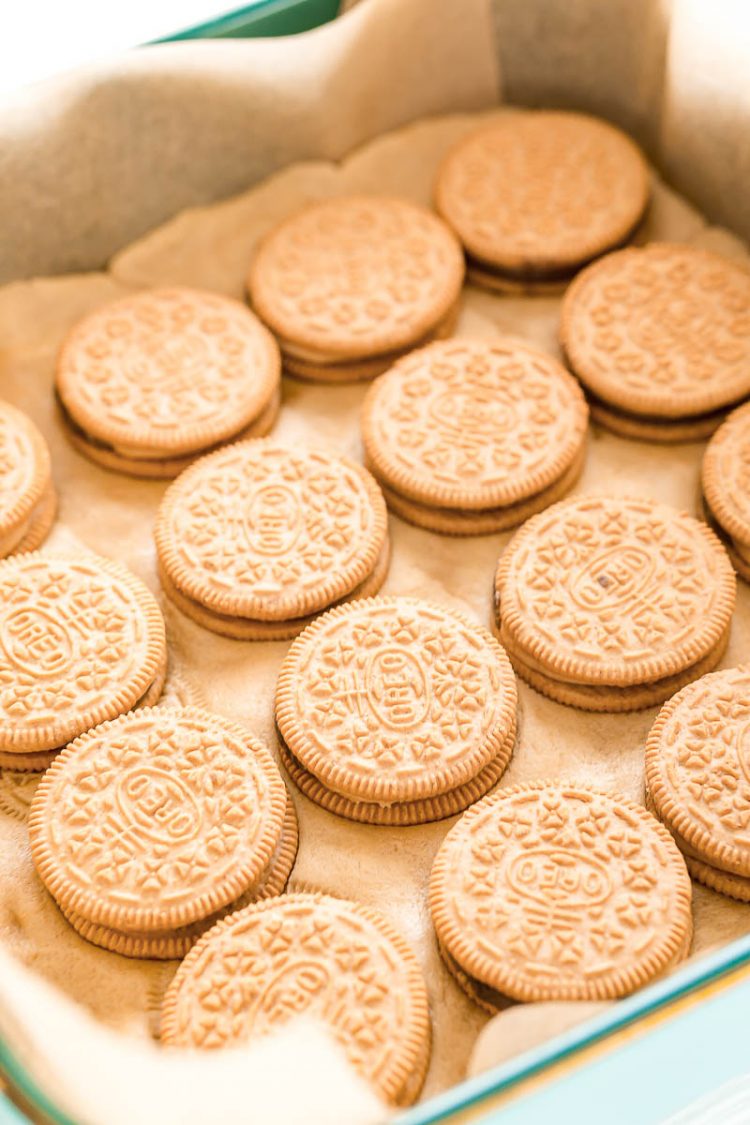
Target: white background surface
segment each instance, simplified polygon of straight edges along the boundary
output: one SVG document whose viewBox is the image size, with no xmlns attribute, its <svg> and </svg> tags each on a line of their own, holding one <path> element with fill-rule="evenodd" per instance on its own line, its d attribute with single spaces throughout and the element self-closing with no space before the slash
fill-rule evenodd
<svg viewBox="0 0 750 1125">
<path fill-rule="evenodd" d="M 241 7 L 250 6 L 254 0 L 3 0 L 0 9 L 4 17 L 0 26 L 0 98 L 6 98 L 25 85 L 107 55 L 187 28 Z"/>
</svg>

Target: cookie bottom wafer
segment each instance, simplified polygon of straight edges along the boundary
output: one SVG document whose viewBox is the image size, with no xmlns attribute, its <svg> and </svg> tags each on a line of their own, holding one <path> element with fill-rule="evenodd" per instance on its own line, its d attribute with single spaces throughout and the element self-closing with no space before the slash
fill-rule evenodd
<svg viewBox="0 0 750 1125">
<path fill-rule="evenodd" d="M 389 509 L 408 523 L 442 534 L 457 536 L 469 536 L 489 534 L 513 528 L 562 498 L 575 486 L 581 474 L 585 461 L 586 451 L 584 447 L 574 461 L 558 480 L 538 493 L 524 500 L 504 507 L 482 510 L 468 511 L 430 506 L 403 496 L 378 479 Z M 372 464 L 366 463 L 366 467 L 376 476 L 376 471 Z"/>
<path fill-rule="evenodd" d="M 501 1011 L 519 1002 L 506 996 L 466 973 L 438 940 L 438 948 L 442 961 L 455 982 L 468 998 L 490 1016 L 496 1015 Z M 661 979 L 675 970 L 689 955 L 693 938 L 693 928 L 691 924 L 680 946 L 666 967 L 654 980 Z M 750 895 L 750 880 L 748 880 L 748 892 Z M 690 863 L 686 860 L 689 871 Z"/>
<path fill-rule="evenodd" d="M 61 909 L 66 919 L 79 935 L 92 944 L 127 957 L 160 960 L 170 960 L 184 957 L 203 933 L 222 918 L 256 901 L 280 895 L 285 889 L 295 863 L 299 844 L 298 822 L 292 800 L 288 797 L 279 843 L 260 881 L 227 907 L 205 919 L 169 933 L 127 933 L 89 922 L 73 911 Z"/>
<path fill-rule="evenodd" d="M 701 856 L 675 829 L 657 807 L 647 785 L 645 796 L 645 806 L 669 830 L 683 854 L 688 871 L 693 879 L 712 890 L 743 902 L 750 902 L 750 877 L 718 867 Z"/>
<path fill-rule="evenodd" d="M 554 279 L 534 278 L 525 279 L 492 271 L 477 261 L 469 258 L 467 262 L 467 282 L 479 288 L 510 295 L 525 296 L 547 296 L 554 297 L 563 294 L 574 274 L 570 273 L 563 278 Z"/>
<path fill-rule="evenodd" d="M 591 396 L 587 396 L 592 420 L 619 436 L 635 440 L 649 441 L 667 444 L 674 444 L 703 441 L 710 437 L 725 419 L 727 411 L 723 410 L 690 418 L 676 419 L 667 418 L 659 419 L 639 416 L 622 411 Z"/>
<path fill-rule="evenodd" d="M 180 457 L 164 458 L 136 458 L 96 440 L 82 430 L 69 415 L 62 404 L 57 401 L 63 417 L 64 428 L 70 441 L 79 452 L 105 469 L 140 478 L 153 479 L 170 479 L 177 476 L 197 459 L 225 445 L 249 438 L 266 436 L 274 425 L 279 412 L 281 400 L 280 390 L 276 390 L 272 398 L 255 420 L 248 426 L 218 445 L 213 445 Z"/>
<path fill-rule="evenodd" d="M 572 266 L 546 271 L 529 272 L 505 270 L 488 262 L 474 257 L 467 253 L 467 282 L 490 291 L 522 296 L 557 296 L 562 294 L 573 279 L 582 269 L 593 261 L 590 257 Z M 625 235 L 600 253 L 608 253 L 626 246 L 637 237 L 644 224 L 647 207 Z"/>
<path fill-rule="evenodd" d="M 353 800 L 331 790 L 299 763 L 277 729 L 281 760 L 290 778 L 304 796 L 328 811 L 344 818 L 363 823 L 393 827 L 406 827 L 445 819 L 463 811 L 491 790 L 501 778 L 512 756 L 516 738 L 515 722 L 498 754 L 471 780 L 452 790 L 432 797 L 388 804 Z"/>
<path fill-rule="evenodd" d="M 7 554 L 13 555 L 32 552 L 42 545 L 48 535 L 55 521 L 58 505 L 58 497 L 54 486 L 50 483 L 27 521 L 21 537 Z"/>
<path fill-rule="evenodd" d="M 330 359 L 316 359 L 311 356 L 296 354 L 292 351 L 287 351 L 282 341 L 283 364 L 285 372 L 293 377 L 306 381 L 328 383 L 338 383 L 368 381 L 373 379 L 384 372 L 409 351 L 450 335 L 455 327 L 460 309 L 458 302 L 446 315 L 433 330 L 407 348 L 361 360 L 342 361 Z"/>
<path fill-rule="evenodd" d="M 707 523 L 721 539 L 734 568 L 739 577 L 750 584 L 750 545 L 742 544 L 733 538 L 730 534 L 720 523 L 704 495 L 702 499 L 703 512 Z"/>
<path fill-rule="evenodd" d="M 64 747 L 61 746 L 51 750 L 24 752 L 15 752 L 8 750 L 0 750 L 0 768 L 8 768 L 26 772 L 40 772 L 46 770 L 52 763 L 57 755 Z M 165 660 L 145 694 L 136 703 L 132 709 L 151 707 L 157 703 L 161 696 L 163 691 L 167 673 L 167 664 Z"/>
<path fill-rule="evenodd" d="M 725 652 L 729 638 L 729 629 L 725 631 L 718 644 L 697 663 L 674 675 L 648 683 L 620 687 L 608 685 L 590 685 L 559 680 L 530 665 L 506 637 L 501 629 L 497 633 L 517 674 L 535 690 L 556 702 L 583 710 L 595 712 L 620 713 L 642 710 L 662 704 L 677 691 L 699 677 L 715 669 Z"/>
<path fill-rule="evenodd" d="M 166 595 L 181 612 L 197 624 L 213 632 L 232 639 L 252 641 L 274 641 L 291 639 L 296 636 L 320 614 L 337 605 L 376 594 L 383 584 L 387 575 L 390 561 L 390 541 L 386 539 L 371 574 L 353 591 L 329 606 L 324 606 L 316 613 L 302 617 L 278 622 L 257 620 L 220 614 L 200 604 L 178 590 L 162 566 L 158 567 L 160 581 Z"/>
</svg>

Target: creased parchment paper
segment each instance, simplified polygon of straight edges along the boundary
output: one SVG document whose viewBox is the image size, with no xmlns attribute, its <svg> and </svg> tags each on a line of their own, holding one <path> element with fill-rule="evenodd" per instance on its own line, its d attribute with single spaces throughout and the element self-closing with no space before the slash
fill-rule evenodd
<svg viewBox="0 0 750 1125">
<path fill-rule="evenodd" d="M 50 443 L 61 500 L 59 521 L 46 549 L 94 550 L 124 562 L 158 593 L 151 525 L 165 485 L 111 474 L 87 462 L 69 447 L 54 412 L 52 384 L 55 355 L 65 330 L 83 313 L 135 287 L 181 282 L 239 296 L 256 239 L 274 222 L 307 200 L 351 192 L 395 193 L 428 204 L 435 168 L 446 148 L 481 120 L 479 116 L 452 116 L 423 121 L 376 140 L 339 165 L 318 162 L 295 165 L 229 202 L 185 212 L 117 255 L 109 272 L 11 284 L 0 292 L 0 393 L 32 414 Z M 358 826 L 321 810 L 293 791 L 301 823 L 301 846 L 292 884 L 316 887 L 381 908 L 419 953 L 430 987 L 435 1047 L 425 1094 L 437 1091 L 463 1078 L 471 1049 L 487 1018 L 460 993 L 438 959 L 424 894 L 432 858 L 452 821 L 405 829 Z M 5 811 L 15 781 L 6 779 L 0 823 L 0 935 L 3 947 L 111 1029 L 146 1043 L 154 1028 L 154 1009 L 175 966 L 128 960 L 86 944 L 67 925 L 33 873 L 23 820 Z M 656 710 L 621 716 L 590 715 L 552 703 L 520 683 L 519 742 L 502 785 L 539 778 L 583 780 L 638 801 L 643 799 L 642 747 Z M 200 685 L 212 709 L 245 724 L 256 735 L 275 747 L 272 708 L 275 679 L 288 643 L 253 644 L 222 639 L 191 623 L 162 598 L 174 675 Z M 414 595 L 460 609 L 478 622 L 489 623 L 493 569 L 509 534 L 466 539 L 443 538 L 390 518 L 393 558 L 384 593 Z M 697 513 L 701 444 L 661 447 L 622 440 L 592 428 L 586 469 L 576 491 L 652 497 Z M 274 435 L 287 442 L 325 442 L 352 456 L 361 457 L 358 417 L 365 386 L 313 386 L 285 379 L 282 410 Z M 557 353 L 558 298 L 502 298 L 467 287 L 457 334 L 488 337 L 509 332 Z M 713 228 L 655 177 L 653 206 L 642 239 L 681 240 L 742 258 L 747 249 L 727 232 Z M 695 887 L 695 952 L 750 930 L 750 908 Z M 725 667 L 750 658 L 750 594 L 742 583 Z M 0 999 L 25 1035 L 44 1015 L 33 1001 L 21 1006 L 2 985 L 8 970 L 0 960 Z M 66 1061 L 65 1096 L 86 1107 L 86 1058 L 81 1056 L 80 1069 Z M 114 1122 L 89 1102 L 87 1117 Z M 193 1121 L 189 1105 L 182 1105 L 179 1121 Z M 308 1105 L 309 1121 L 317 1121 L 314 1103 Z M 50 1071 L 55 1059 L 36 1057 Z M 358 1121 L 354 1108 L 340 1120 Z"/>
</svg>

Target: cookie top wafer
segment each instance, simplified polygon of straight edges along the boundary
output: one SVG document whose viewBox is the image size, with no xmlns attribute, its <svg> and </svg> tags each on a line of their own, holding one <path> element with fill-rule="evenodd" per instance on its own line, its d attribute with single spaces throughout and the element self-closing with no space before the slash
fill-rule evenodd
<svg viewBox="0 0 750 1125">
<path fill-rule="evenodd" d="M 645 247 L 621 250 L 588 267 L 568 288 L 563 302 L 560 332 L 561 343 L 574 372 L 594 395 L 624 410 L 655 417 L 680 418 L 709 412 L 733 404 L 750 394 L 750 270 L 742 264 L 690 246 L 653 243 Z"/>
<path fill-rule="evenodd" d="M 166 1045 L 211 1048 L 228 1046 L 265 1036 L 302 1014 L 323 1021 L 341 1045 L 352 1064 L 389 1102 L 403 1102 L 415 1069 L 426 1069 L 430 1032 L 427 995 L 420 967 L 410 947 L 380 914 L 365 906 L 317 894 L 293 894 L 247 907 L 218 924 L 201 939 L 179 968 L 164 1001 L 161 1038 Z"/>
<path fill-rule="evenodd" d="M 0 400 L 0 551 L 11 550 L 16 544 L 17 535 L 23 534 L 26 522 L 50 485 L 51 473 L 49 450 L 43 437 L 29 417 L 11 404 Z"/>
<path fill-rule="evenodd" d="M 268 621 L 284 620 L 311 614 L 353 591 L 372 571 L 386 539 L 387 519 L 384 498 L 372 477 L 359 464 L 327 450 L 289 448 L 268 440 L 257 439 L 236 444 L 205 457 L 183 473 L 167 491 L 160 507 L 155 532 L 158 555 L 167 576 L 182 593 L 220 613 Z"/>
<path fill-rule="evenodd" d="M 0 748 L 5 751 L 30 752 L 56 749 L 95 725 L 133 708 L 147 691 L 167 662 L 164 622 L 155 599 L 143 583 L 118 564 L 95 556 L 66 557 L 34 553 L 0 561 Z"/>
<path fill-rule="evenodd" d="M 407 347 L 417 342 L 445 317 L 459 297 L 464 275 L 463 255 L 455 236 L 436 215 L 406 200 L 375 196 L 340 197 L 312 204 L 271 231 L 260 244 L 247 282 L 251 301 L 258 314 L 282 341 L 282 349 L 303 358 L 357 359 Z"/>
<path fill-rule="evenodd" d="M 362 432 L 367 459 L 377 476 L 401 494 L 430 505 L 473 510 L 512 504 L 542 491 L 565 473 L 581 450 L 587 429 L 588 409 L 578 384 L 553 357 L 513 339 L 451 340 L 430 345 L 400 360 L 370 388 L 362 412 Z"/>
<path fill-rule="evenodd" d="M 736 581 L 730 561 L 716 536 L 701 522 L 666 505 L 651 501 L 601 497 L 581 497 L 559 503 L 531 519 L 515 536 L 500 558 L 495 585 L 497 610 L 506 644 L 516 646 L 540 669 L 566 680 L 624 686 L 657 680 L 686 669 L 715 648 L 729 627 L 735 601 Z"/>
<path fill-rule="evenodd" d="M 93 922 L 124 931 L 169 931 L 210 915 L 238 897 L 263 874 L 279 841 L 287 799 L 284 783 L 268 749 L 241 728 L 200 709 L 145 709 L 94 728 L 67 747 L 45 774 L 33 800 L 29 823 L 32 857 L 43 882 L 62 908 Z"/>
<path fill-rule="evenodd" d="M 254 420 L 270 402 L 280 383 L 280 358 L 275 340 L 249 309 L 238 302 L 216 294 L 183 288 L 150 290 L 109 303 L 88 315 L 71 330 L 60 352 L 56 376 L 57 393 L 70 418 L 90 437 L 136 458 L 194 452 L 231 438 Z"/>
<path fill-rule="evenodd" d="M 750 403 L 734 411 L 713 436 L 705 451 L 702 467 L 702 484 L 703 494 L 712 513 L 726 532 L 741 543 L 750 545 Z"/>
<path fill-rule="evenodd" d="M 646 747 L 646 782 L 658 813 L 706 862 L 743 876 L 750 877 L 750 665 L 706 675 L 681 691 L 665 704 L 651 730 Z"/>
<path fill-rule="evenodd" d="M 514 725 L 517 697 L 514 674 L 504 650 L 488 631 L 449 611 L 412 598 L 373 598 L 330 611 L 309 626 L 293 644 L 282 665 L 276 691 L 276 721 L 282 738 L 297 761 L 330 789 L 351 799 L 387 803 L 402 802 L 443 794 L 468 781 L 498 755 Z"/>
<path fill-rule="evenodd" d="M 567 271 L 623 242 L 637 225 L 647 205 L 649 192 L 648 169 L 640 150 L 625 134 L 602 120 L 580 114 L 544 111 L 512 112 L 463 139 L 452 149 L 439 169 L 435 190 L 436 208 L 457 233 L 471 257 L 510 273 L 527 276 Z"/>
<path fill-rule="evenodd" d="M 669 833 L 643 807 L 581 786 L 540 782 L 496 792 L 466 812 L 446 837 L 436 857 L 430 879 L 429 900 L 438 939 L 460 967 L 484 985 L 519 1001 L 610 999 L 620 997 L 651 981 L 671 964 L 691 928 L 691 887 L 684 861 Z"/>
</svg>

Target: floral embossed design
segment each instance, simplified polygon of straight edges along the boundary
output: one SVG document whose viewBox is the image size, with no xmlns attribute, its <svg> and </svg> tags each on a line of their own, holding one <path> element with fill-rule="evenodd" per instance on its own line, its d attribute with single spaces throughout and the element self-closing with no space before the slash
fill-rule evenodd
<svg viewBox="0 0 750 1125">
<path fill-rule="evenodd" d="M 552 266 L 579 262 L 614 245 L 637 223 L 647 198 L 647 174 L 643 158 L 629 139 L 604 123 L 581 115 L 537 112 L 508 114 L 467 137 L 448 155 L 439 173 L 436 195 L 438 209 L 458 232 L 470 252 L 478 258 L 514 270 L 540 262 Z"/>
<path fill-rule="evenodd" d="M 695 847 L 717 847 L 725 854 L 713 856 L 716 862 L 734 861 L 734 865 L 750 871 L 750 668 L 743 666 L 704 677 L 675 696 L 662 711 L 649 740 L 647 755 L 647 779 L 651 792 L 672 825 Z"/>
<path fill-rule="evenodd" d="M 60 394 L 71 415 L 90 432 L 108 442 L 164 449 L 189 447 L 199 429 L 205 446 L 225 432 L 235 433 L 263 410 L 278 379 L 278 360 L 267 332 L 247 308 L 220 295 L 186 289 L 153 290 L 114 302 L 88 316 L 76 326 L 66 341 L 60 360 L 57 377 Z"/>
<path fill-rule="evenodd" d="M 430 890 L 434 909 L 439 899 L 438 934 L 452 952 L 484 981 L 517 997 L 537 989 L 568 990 L 616 981 L 623 970 L 650 977 L 653 965 L 668 964 L 689 926 L 689 881 L 673 842 L 641 808 L 577 787 L 537 785 L 500 792 L 478 804 L 448 835 L 439 855 L 439 876 Z"/>
<path fill-rule="evenodd" d="M 265 321 L 285 340 L 324 350 L 344 349 L 352 357 L 404 346 L 435 325 L 458 297 L 463 273 L 462 255 L 456 240 L 433 213 L 405 201 L 380 197 L 352 197 L 316 203 L 275 229 L 262 243 L 250 274 L 250 290 L 253 303 Z"/>
<path fill-rule="evenodd" d="M 50 474 L 49 454 L 44 439 L 27 416 L 8 403 L 0 402 L 0 534 L 14 531 L 31 512 L 49 484 Z"/>
<path fill-rule="evenodd" d="M 179 588 L 214 608 L 246 615 L 274 614 L 275 607 L 292 606 L 289 616 L 302 615 L 304 608 L 295 610 L 295 602 L 334 600 L 324 593 L 333 583 L 352 575 L 345 593 L 370 573 L 385 537 L 384 502 L 368 475 L 355 463 L 322 450 L 303 452 L 262 441 L 241 443 L 204 459 L 183 475 L 167 493 L 156 530 L 161 561 Z"/>
<path fill-rule="evenodd" d="M 164 1036 L 165 1042 L 207 1048 L 223 1047 L 262 1037 L 301 1015 L 322 1021 L 341 1045 L 353 1066 L 389 1096 L 398 1093 L 398 1072 L 404 1069 L 405 1042 L 412 1048 L 417 1034 L 425 1035 L 422 995 L 415 996 L 414 970 L 382 925 L 375 923 L 367 911 L 325 896 L 294 895 L 276 900 L 272 906 L 249 907 L 218 926 L 202 940 L 179 971 L 167 1001 L 168 1020 Z"/>
<path fill-rule="evenodd" d="M 363 435 L 367 454 L 380 476 L 403 494 L 447 505 L 481 508 L 512 503 L 538 492 L 564 472 L 581 448 L 586 430 L 587 415 L 580 388 L 556 360 L 535 349 L 510 340 L 476 341 L 453 340 L 434 344 L 399 361 L 370 391 L 363 414 Z"/>
<path fill-rule="evenodd" d="M 17 423 L 17 412 L 11 412 L 0 406 L 0 521 L 6 509 L 15 506 L 20 498 L 32 486 L 36 473 L 36 451 L 29 432 Z"/>
<path fill-rule="evenodd" d="M 40 779 L 40 775 L 34 772 L 13 770 L 9 768 L 1 768 L 0 773 L 0 809 L 16 819 L 26 821 L 32 800 Z"/>
<path fill-rule="evenodd" d="M 750 407 L 746 405 L 734 410 L 709 443 L 704 456 L 702 475 L 703 491 L 712 512 L 722 526 L 742 545 L 750 545 Z"/>
<path fill-rule="evenodd" d="M 53 719 L 66 723 L 70 715 L 71 735 L 80 732 L 75 719 L 111 705 L 113 697 L 129 692 L 142 676 L 147 657 L 154 644 L 141 602 L 128 581 L 94 559 L 63 559 L 50 556 L 30 556 L 4 562 L 0 568 L 0 723 L 7 728 L 32 731 Z M 137 703 L 137 690 L 130 705 Z"/>
<path fill-rule="evenodd" d="M 688 246 L 656 245 L 616 253 L 585 271 L 568 291 L 563 312 L 563 342 L 576 374 L 598 396 L 626 410 L 654 415 L 681 416 L 717 409 L 747 395 L 750 390 L 750 272 L 745 265 Z"/>
<path fill-rule="evenodd" d="M 43 815 L 39 813 L 37 830 L 54 859 L 55 870 L 63 876 L 67 896 L 78 891 L 105 907 L 137 905 L 140 910 L 191 908 L 202 896 L 210 896 L 232 878 L 240 865 L 266 840 L 269 859 L 279 828 L 272 797 L 284 804 L 283 784 L 270 767 L 268 753 L 219 719 L 200 712 L 156 709 L 132 714 L 91 731 L 74 744 L 75 753 L 59 759 L 45 783 Z"/>
<path fill-rule="evenodd" d="M 731 567 L 717 541 L 702 524 L 663 505 L 650 502 L 588 497 L 562 502 L 528 523 L 513 542 L 498 569 L 498 600 L 504 628 L 519 643 L 544 652 L 545 663 L 563 667 L 568 661 L 598 678 L 607 668 L 619 673 L 641 662 L 654 670 L 654 676 L 670 674 L 671 666 L 679 667 L 683 651 L 694 653 L 693 660 L 711 649 L 729 623 L 734 600 L 734 582 Z"/>
<path fill-rule="evenodd" d="M 277 721 L 282 735 L 298 760 L 332 787 L 353 797 L 372 798 L 408 784 L 412 797 L 444 791 L 477 772 L 493 758 L 510 731 L 515 715 L 516 691 L 513 676 L 502 649 L 490 634 L 449 612 L 411 599 L 373 599 L 327 615 L 297 641 L 283 667 L 277 691 Z"/>
</svg>

